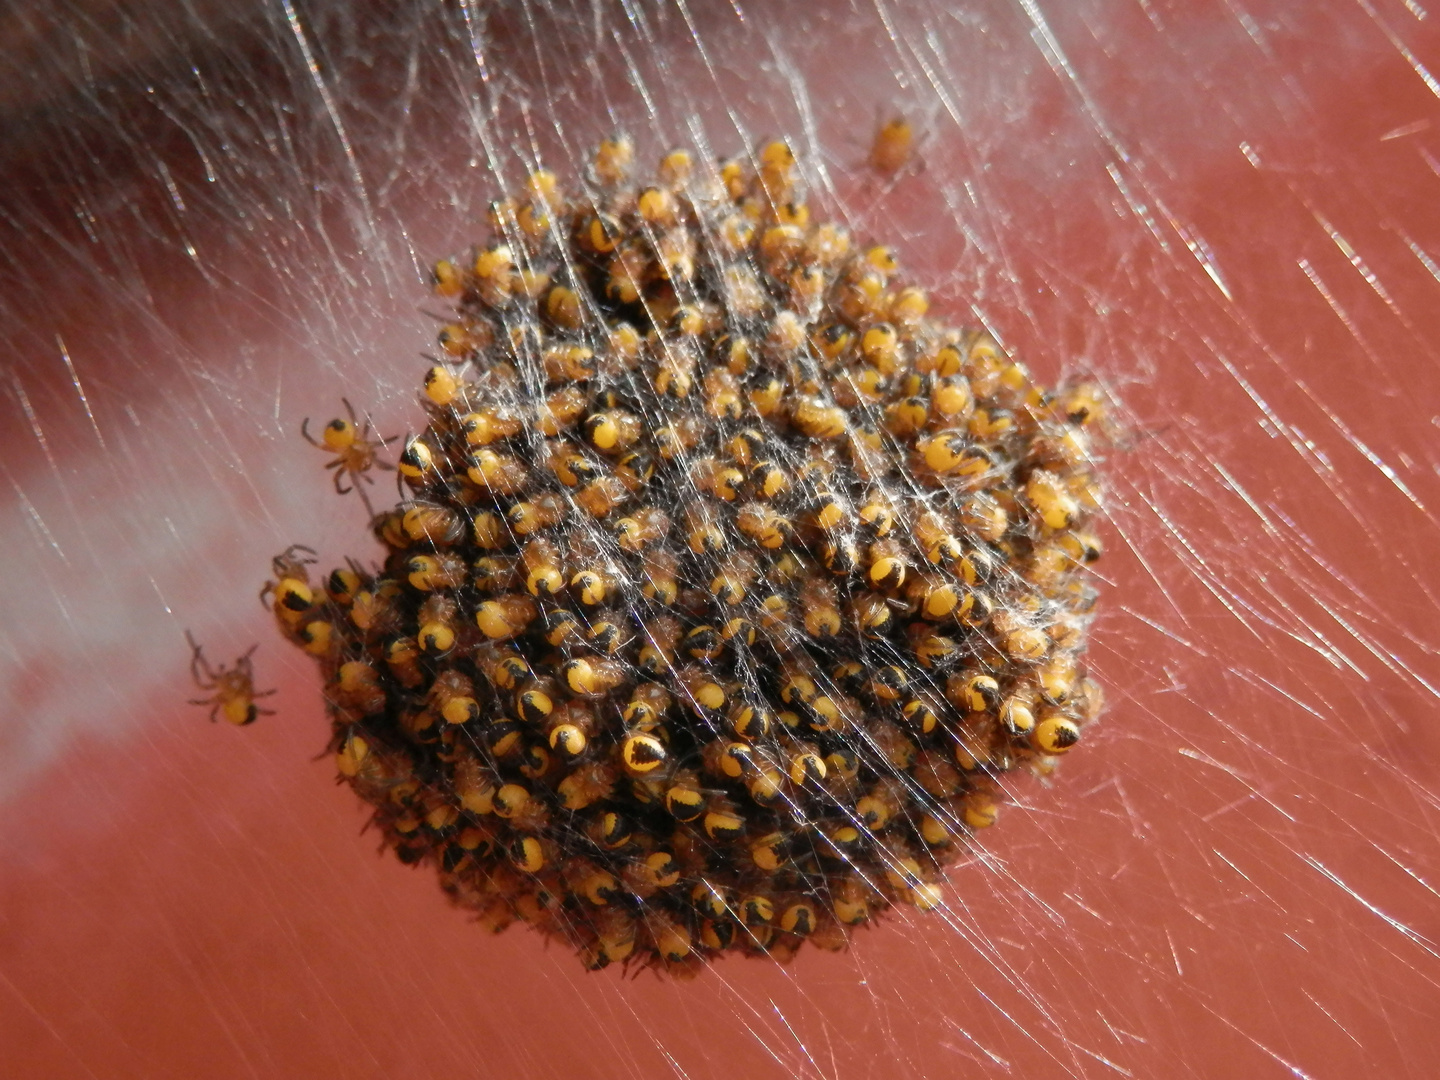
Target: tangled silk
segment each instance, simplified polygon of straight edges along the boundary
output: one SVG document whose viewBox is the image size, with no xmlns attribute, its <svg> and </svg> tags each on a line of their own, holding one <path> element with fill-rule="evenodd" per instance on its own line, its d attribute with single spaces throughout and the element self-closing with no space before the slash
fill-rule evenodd
<svg viewBox="0 0 1440 1080">
<path fill-rule="evenodd" d="M 996 816 L 996 776 L 1019 768 L 1046 775 L 1101 707 L 1080 658 L 1094 597 L 1086 567 L 1100 552 L 1087 523 L 1100 507 L 1089 442 L 1103 403 L 1093 386 L 1044 391 L 985 334 L 932 322 L 924 292 L 901 285 L 890 249 L 856 246 L 843 228 L 810 220 L 790 147 L 777 141 L 740 160 L 700 166 L 684 151 L 665 156 L 650 187 L 630 182 L 631 144 L 618 138 L 600 146 L 581 191 L 566 195 L 551 172 L 534 172 L 523 195 L 494 204 L 492 243 L 436 265 L 434 289 L 457 309 L 439 339 L 448 360 L 425 377 L 426 428 L 406 443 L 397 468 L 412 497 L 373 519 L 387 557 L 373 574 L 354 562 L 312 585 L 306 548 L 278 556 L 269 590 L 281 631 L 321 663 L 340 775 L 374 810 L 374 822 L 403 861 L 432 863 L 451 897 L 497 929 L 518 918 L 573 945 L 589 967 L 640 962 L 684 973 L 725 951 L 790 958 L 803 942 L 843 949 L 851 931 L 895 903 L 939 906 L 942 867 Z M 369 481 L 375 446 L 351 416 L 324 429 L 340 483 Z"/>
</svg>

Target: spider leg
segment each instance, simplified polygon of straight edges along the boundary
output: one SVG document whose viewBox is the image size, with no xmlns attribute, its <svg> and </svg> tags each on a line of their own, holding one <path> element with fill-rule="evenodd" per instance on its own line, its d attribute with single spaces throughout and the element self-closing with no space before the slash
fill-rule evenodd
<svg viewBox="0 0 1440 1080">
<path fill-rule="evenodd" d="M 349 418 L 352 424 L 359 424 L 358 418 L 352 405 L 347 398 L 342 397 L 342 402 L 346 409 Z M 367 421 L 368 424 L 368 416 Z"/>
<path fill-rule="evenodd" d="M 308 433 L 308 416 L 302 420 L 302 435 L 311 445 L 321 449 L 327 449 L 322 443 L 318 441 Z"/>
<path fill-rule="evenodd" d="M 357 493 L 365 507 L 370 520 L 375 519 L 375 513 L 372 505 L 365 490 L 353 484 L 351 489 Z"/>
<path fill-rule="evenodd" d="M 351 487 L 342 487 L 342 481 L 346 473 L 338 471 L 334 475 L 334 486 L 337 493 L 341 495 L 348 494 L 353 488 L 353 481 Z"/>
<path fill-rule="evenodd" d="M 215 686 L 217 678 L 211 666 L 205 659 L 203 655 L 203 647 L 195 641 L 191 633 L 186 629 L 186 638 L 192 649 L 192 657 L 190 667 L 193 681 L 202 689 L 211 689 Z"/>
<path fill-rule="evenodd" d="M 302 544 L 292 544 L 282 554 L 272 561 L 272 566 L 277 575 L 282 575 L 284 562 L 298 562 L 302 565 L 307 565 L 318 561 L 315 557 L 317 554 L 314 549 Z M 296 559 L 295 552 L 302 552 L 313 557 L 306 559 Z"/>
</svg>

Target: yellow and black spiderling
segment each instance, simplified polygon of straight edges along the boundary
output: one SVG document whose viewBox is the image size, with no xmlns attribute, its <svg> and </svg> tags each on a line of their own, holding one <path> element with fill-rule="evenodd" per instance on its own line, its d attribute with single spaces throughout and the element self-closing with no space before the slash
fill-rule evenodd
<svg viewBox="0 0 1440 1080">
<path fill-rule="evenodd" d="M 589 967 L 643 962 L 681 975 L 727 951 L 787 959 L 806 942 L 836 950 L 893 904 L 939 907 L 943 870 L 998 813 L 998 776 L 1020 769 L 1047 776 L 1101 709 L 1081 655 L 1095 597 L 1088 568 L 1101 551 L 1092 526 L 1101 506 L 1091 444 L 1105 401 L 1090 384 L 1045 391 L 988 334 L 931 319 L 926 295 L 900 278 L 898 254 L 817 219 L 805 204 L 797 159 L 784 141 L 711 166 L 680 150 L 664 157 L 653 181 L 631 182 L 632 144 L 606 140 L 573 194 L 546 170 L 493 206 L 491 239 L 434 267 L 434 292 L 456 307 L 439 340 L 446 362 L 423 374 L 424 426 L 405 440 L 396 466 L 407 497 L 372 523 L 387 556 L 373 571 L 353 562 L 312 584 L 308 548 L 277 557 L 267 591 L 282 633 L 321 665 L 339 777 L 374 809 L 373 821 L 403 862 L 432 865 L 451 898 L 497 930 L 518 919 L 573 946 Z"/>
<path fill-rule="evenodd" d="M 220 665 L 217 669 L 206 658 L 202 647 L 187 630 L 186 639 L 192 650 L 190 669 L 193 680 L 199 689 L 211 695 L 205 698 L 189 700 L 189 704 L 210 707 L 209 719 L 213 722 L 221 715 L 229 723 L 239 726 L 251 724 L 261 715 L 273 715 L 273 711 L 255 704 L 257 699 L 274 695 L 277 690 L 256 691 L 254 683 L 252 657 L 258 645 L 254 645 L 237 659 L 233 666 Z"/>
</svg>

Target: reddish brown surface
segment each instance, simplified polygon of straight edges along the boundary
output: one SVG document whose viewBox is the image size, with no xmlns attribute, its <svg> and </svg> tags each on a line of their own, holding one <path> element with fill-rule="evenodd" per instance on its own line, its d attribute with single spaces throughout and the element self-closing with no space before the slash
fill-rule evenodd
<svg viewBox="0 0 1440 1080">
<path fill-rule="evenodd" d="M 350 793 L 332 785 L 317 687 L 251 606 L 269 554 L 293 540 L 317 541 L 331 560 L 357 547 L 356 508 L 330 502 L 296 427 L 347 390 L 403 428 L 426 334 L 399 226 L 422 256 L 470 240 L 476 213 L 444 206 L 449 191 L 478 206 L 492 193 L 483 173 L 425 167 L 471 151 L 432 105 L 450 68 L 425 69 L 405 148 L 414 168 L 373 198 L 383 253 L 346 232 L 347 196 L 309 207 L 299 176 L 346 174 L 283 26 L 261 54 L 284 57 L 248 107 L 295 96 L 314 166 L 249 176 L 206 182 L 186 139 L 143 118 L 137 84 L 119 94 L 145 151 L 73 124 L 114 161 L 94 173 L 78 153 L 17 160 L 7 296 L 23 316 L 11 350 L 49 454 L 17 405 L 0 438 L 17 497 L 5 528 L 20 551 L 5 580 L 18 602 L 6 640 L 5 760 L 36 763 L 7 804 L 0 856 L 0 1073 L 13 1077 L 832 1076 L 1434 1076 L 1439 1065 L 1440 747 L 1435 639 L 1439 286 L 1405 241 L 1440 259 L 1440 102 L 1361 8 L 1309 3 L 1256 11 L 1253 38 L 1225 5 L 1150 6 L 1048 15 L 1085 98 L 1041 60 L 1020 9 L 995 4 L 980 35 L 940 12 L 906 15 L 896 35 L 922 55 L 927 21 L 949 53 L 983 58 L 958 130 L 922 83 L 906 98 L 926 116 L 925 168 L 886 194 L 846 184 L 863 227 L 897 240 L 911 268 L 963 316 L 969 298 L 1044 377 L 1081 360 L 1117 383 L 1134 416 L 1116 474 L 1105 605 L 1093 656 L 1113 700 L 1108 719 L 1047 789 L 1025 783 L 977 862 L 952 874 L 953 919 L 894 919 L 842 957 L 804 955 L 788 969 L 731 961 L 690 985 L 584 972 L 519 928 L 491 938 L 447 906 L 428 875 L 379 858 Z M 700 20 L 725 98 L 757 132 L 800 129 L 785 81 L 755 63 L 779 34 L 815 107 L 831 169 L 859 158 L 894 55 L 871 15 L 790 27 L 773 11 L 748 7 L 745 27 L 720 8 Z M 245 732 L 208 724 L 186 705 L 185 625 L 225 660 L 261 636 L 260 670 L 282 711 Z M 334 87 L 367 176 L 382 176 L 396 82 L 383 61 Z M 588 29 L 500 25 L 488 47 L 497 72 L 537 87 L 532 36 L 550 65 L 588 51 Z M 1397 3 L 1376 11 L 1421 62 L 1440 67 L 1435 35 Z M 685 25 L 671 14 L 643 56 L 662 56 L 698 79 Z M 61 330 L 107 442 L 101 452 L 52 341 Z M 110 242 L 87 246 L 70 211 L 80 197 L 103 206 Z M 609 124 L 583 93 L 556 106 L 587 139 Z M 602 81 L 631 125 L 641 114 L 609 49 Z M 1207 246 L 1233 301 L 1220 293 L 1166 217 Z M 341 29 L 316 18 L 325 70 L 344 70 Z M 242 226 L 239 208 L 278 206 L 286 197 L 295 220 Z M 1162 246 L 1126 208 L 1107 162 L 1155 220 Z M 170 217 L 154 160 L 177 176 L 188 210 Z M 317 218 L 336 236 L 345 274 L 321 257 Z M 977 185 L 981 208 L 964 205 L 957 179 Z M 715 95 L 693 94 L 716 132 Z"/>
</svg>

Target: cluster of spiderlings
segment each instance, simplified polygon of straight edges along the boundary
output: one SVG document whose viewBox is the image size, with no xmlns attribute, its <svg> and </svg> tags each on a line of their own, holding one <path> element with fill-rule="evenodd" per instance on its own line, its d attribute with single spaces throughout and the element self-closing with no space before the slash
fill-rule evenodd
<svg viewBox="0 0 1440 1080">
<path fill-rule="evenodd" d="M 582 192 L 565 196 L 550 172 L 533 173 L 523 196 L 492 205 L 493 242 L 435 266 L 434 290 L 457 308 L 438 340 L 448 359 L 425 376 L 426 428 L 406 442 L 397 467 L 411 497 L 373 521 L 388 556 L 375 574 L 352 562 L 312 588 L 302 548 L 276 559 L 273 607 L 286 634 L 322 664 L 339 774 L 374 810 L 374 821 L 403 861 L 433 863 L 447 893 L 497 929 L 518 918 L 575 946 L 588 966 L 641 961 L 683 972 L 727 950 L 788 958 L 806 941 L 834 950 L 891 904 L 941 905 L 941 868 L 996 817 L 996 776 L 1020 768 L 1046 774 L 1101 706 L 1079 656 L 1094 595 L 1084 568 L 1100 551 L 1086 524 L 1099 505 L 1087 430 L 1102 407 L 1093 386 L 1046 393 L 984 333 L 951 329 L 928 319 L 926 295 L 897 281 L 896 255 L 810 218 L 789 146 L 777 141 L 747 158 L 699 168 L 684 151 L 665 156 L 651 187 L 629 182 L 630 145 L 623 138 L 601 144 Z"/>
</svg>

